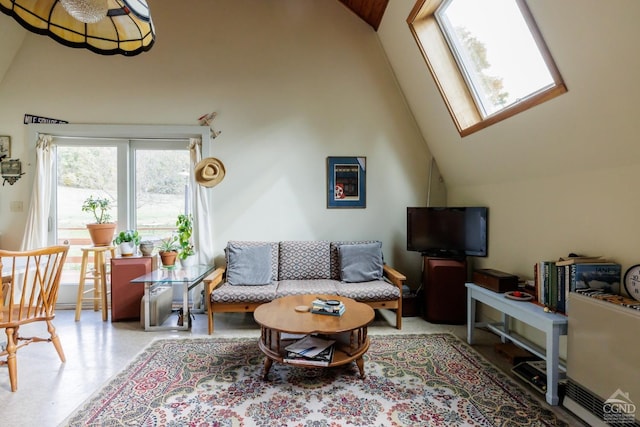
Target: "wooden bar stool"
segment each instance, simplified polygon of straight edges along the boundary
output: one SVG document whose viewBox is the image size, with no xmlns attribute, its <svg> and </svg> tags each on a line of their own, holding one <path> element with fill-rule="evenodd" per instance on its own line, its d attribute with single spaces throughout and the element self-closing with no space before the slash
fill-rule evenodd
<svg viewBox="0 0 640 427">
<path fill-rule="evenodd" d="M 102 320 L 106 321 L 108 317 L 108 311 L 107 298 L 106 259 L 105 254 L 108 250 L 113 259 L 115 256 L 115 246 L 93 246 L 91 247 L 81 248 L 82 252 L 82 259 L 75 314 L 75 321 L 80 321 L 83 300 L 92 300 L 94 305 L 94 311 L 98 310 L 101 305 L 102 308 Z M 86 279 L 93 279 L 93 288 L 88 289 L 84 289 Z M 93 255 L 93 268 L 89 271 L 87 271 L 89 255 Z M 91 292 L 93 297 L 85 297 L 84 295 Z"/>
</svg>

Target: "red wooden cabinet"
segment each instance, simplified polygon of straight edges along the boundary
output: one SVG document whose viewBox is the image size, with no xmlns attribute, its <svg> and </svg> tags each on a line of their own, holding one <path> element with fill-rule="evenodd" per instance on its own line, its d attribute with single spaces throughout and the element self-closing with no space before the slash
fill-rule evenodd
<svg viewBox="0 0 640 427">
<path fill-rule="evenodd" d="M 135 284 L 130 283 L 131 280 L 142 275 L 149 273 L 157 267 L 157 256 L 141 257 L 117 257 L 111 259 L 111 321 L 130 320 L 140 319 L 140 303 L 144 293 L 144 285 L 139 283 Z"/>
</svg>

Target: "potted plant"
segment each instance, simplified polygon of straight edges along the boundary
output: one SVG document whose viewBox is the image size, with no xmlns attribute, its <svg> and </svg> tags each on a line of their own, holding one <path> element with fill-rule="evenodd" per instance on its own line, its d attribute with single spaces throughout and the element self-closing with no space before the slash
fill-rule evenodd
<svg viewBox="0 0 640 427">
<path fill-rule="evenodd" d="M 180 246 L 178 244 L 178 238 L 175 236 L 171 236 L 170 238 L 162 240 L 157 247 L 158 249 L 158 254 L 160 255 L 163 266 L 167 267 L 175 265 L 176 260 Z"/>
<path fill-rule="evenodd" d="M 176 222 L 178 243 L 180 247 L 178 254 L 181 264 L 184 267 L 191 265 L 195 260 L 195 249 L 192 241 L 193 225 L 193 216 L 190 214 L 188 215 L 180 214 Z"/>
<path fill-rule="evenodd" d="M 126 230 L 120 232 L 112 242 L 120 247 L 120 252 L 122 256 L 132 256 L 135 252 L 137 247 L 140 242 L 139 234 L 137 230 Z"/>
<path fill-rule="evenodd" d="M 84 202 L 82 206 L 82 211 L 91 213 L 95 219 L 95 223 L 91 223 L 86 225 L 90 235 L 94 246 L 107 246 L 111 244 L 116 227 L 115 223 L 111 222 L 111 217 L 108 211 L 111 209 L 111 200 L 105 197 L 101 198 L 90 195 Z"/>
<path fill-rule="evenodd" d="M 149 240 L 144 240 L 142 241 L 141 241 L 139 246 L 141 252 L 143 256 L 151 256 L 154 248 L 155 248 L 155 244 L 153 241 Z"/>
</svg>

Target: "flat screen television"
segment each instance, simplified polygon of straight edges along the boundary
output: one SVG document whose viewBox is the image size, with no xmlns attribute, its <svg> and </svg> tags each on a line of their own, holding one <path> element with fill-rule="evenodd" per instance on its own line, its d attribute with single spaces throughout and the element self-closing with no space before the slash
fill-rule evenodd
<svg viewBox="0 0 640 427">
<path fill-rule="evenodd" d="M 454 258 L 461 258 L 467 256 L 487 257 L 488 219 L 488 208 L 484 207 L 407 207 L 407 250 L 421 252 L 424 256 Z"/>
</svg>

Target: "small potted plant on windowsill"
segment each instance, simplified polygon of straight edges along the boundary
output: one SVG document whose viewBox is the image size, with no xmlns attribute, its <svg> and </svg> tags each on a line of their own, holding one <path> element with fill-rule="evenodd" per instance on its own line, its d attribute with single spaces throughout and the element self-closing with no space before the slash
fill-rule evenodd
<svg viewBox="0 0 640 427">
<path fill-rule="evenodd" d="M 155 247 L 156 246 L 154 242 L 150 240 L 143 240 L 142 242 L 141 240 L 139 247 L 141 252 L 143 256 L 151 256 Z"/>
<path fill-rule="evenodd" d="M 111 199 L 104 197 L 95 197 L 91 195 L 84 201 L 81 210 L 85 212 L 91 213 L 95 219 L 95 223 L 91 223 L 86 225 L 92 240 L 94 246 L 107 246 L 111 244 L 116 227 L 116 223 L 111 222 L 111 217 L 108 211 L 111 209 Z"/>
<path fill-rule="evenodd" d="M 195 249 L 192 241 L 193 225 L 193 216 L 190 214 L 188 215 L 180 214 L 176 222 L 178 243 L 180 247 L 178 253 L 178 257 L 183 268 L 184 267 L 192 266 L 195 261 Z"/>
<path fill-rule="evenodd" d="M 121 255 L 124 257 L 133 256 L 136 251 L 137 246 L 140 244 L 140 239 L 139 234 L 137 230 L 126 230 L 120 232 L 116 237 L 113 242 L 114 244 L 119 245 Z"/>
<path fill-rule="evenodd" d="M 178 243 L 178 238 L 175 236 L 171 236 L 170 238 L 162 240 L 157 246 L 159 255 L 161 259 L 162 265 L 166 267 L 174 266 L 178 253 L 179 247 Z"/>
</svg>

